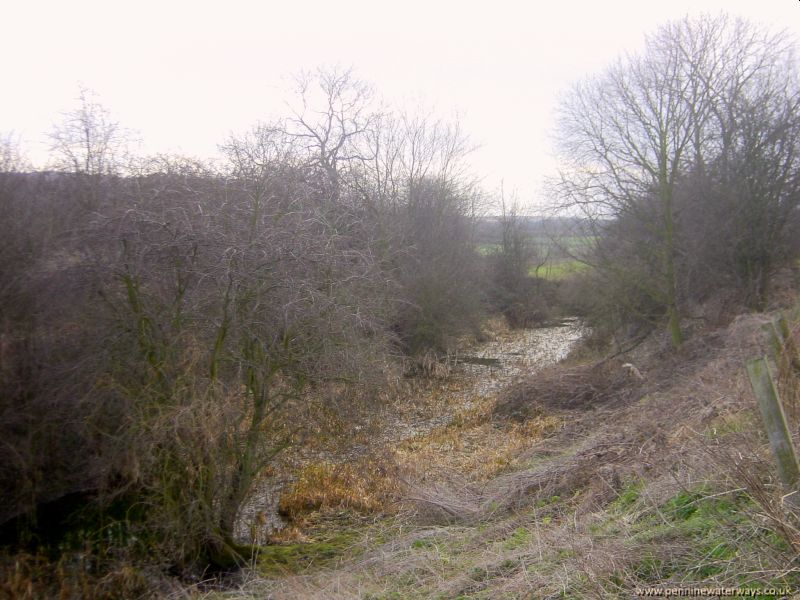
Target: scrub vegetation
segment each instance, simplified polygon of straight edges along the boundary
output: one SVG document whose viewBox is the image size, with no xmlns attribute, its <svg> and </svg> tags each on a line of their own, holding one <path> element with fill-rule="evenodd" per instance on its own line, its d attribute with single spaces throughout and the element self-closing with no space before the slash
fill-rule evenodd
<svg viewBox="0 0 800 600">
<path fill-rule="evenodd" d="M 745 370 L 746 360 L 768 354 L 795 445 L 800 433 L 800 274 L 800 86 L 791 40 L 723 15 L 668 23 L 651 34 L 642 53 L 626 57 L 565 94 L 556 127 L 564 172 L 547 186 L 554 212 L 533 219 L 515 199 L 482 190 L 468 165 L 472 144 L 459 124 L 386 108 L 353 72 L 333 69 L 301 74 L 286 115 L 221 141 L 221 160 L 213 165 L 175 156 L 133 157 L 126 146 L 128 134 L 87 89 L 80 92 L 80 108 L 53 128 L 50 168 L 32 170 L 10 136 L 0 140 L 0 475 L 0 598 L 630 598 L 638 587 L 800 588 L 800 492 L 780 483 Z M 783 316 L 780 346 L 765 340 L 763 327 Z"/>
</svg>

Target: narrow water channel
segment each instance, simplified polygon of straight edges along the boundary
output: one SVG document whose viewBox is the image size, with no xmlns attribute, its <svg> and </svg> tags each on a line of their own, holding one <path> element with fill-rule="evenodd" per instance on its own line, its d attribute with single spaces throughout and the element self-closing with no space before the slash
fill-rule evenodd
<svg viewBox="0 0 800 600">
<path fill-rule="evenodd" d="M 384 432 L 381 438 L 384 443 L 397 444 L 414 437 L 424 435 L 439 427 L 445 426 L 452 420 L 456 410 L 470 409 L 472 403 L 498 392 L 505 387 L 565 358 L 574 346 L 588 331 L 577 318 L 567 318 L 551 326 L 513 331 L 500 335 L 496 339 L 471 347 L 468 352 L 453 357 L 454 366 L 450 375 L 458 384 L 442 405 L 452 407 L 452 411 L 431 415 L 421 415 L 417 418 L 403 417 L 386 413 Z M 263 543 L 270 533 L 283 528 L 285 524 L 277 510 L 281 490 L 290 480 L 273 478 L 259 485 L 241 512 L 237 528 L 237 536 L 242 543 Z M 354 448 L 347 455 L 357 456 L 368 448 Z"/>
</svg>

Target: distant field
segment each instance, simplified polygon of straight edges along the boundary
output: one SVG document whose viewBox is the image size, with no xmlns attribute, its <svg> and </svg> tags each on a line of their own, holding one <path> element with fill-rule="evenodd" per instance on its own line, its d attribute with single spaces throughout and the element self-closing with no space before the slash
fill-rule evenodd
<svg viewBox="0 0 800 600">
<path fill-rule="evenodd" d="M 564 236 L 553 239 L 541 236 L 531 236 L 531 240 L 536 248 L 541 249 L 549 249 L 556 251 L 563 249 L 571 252 L 583 249 L 591 245 L 594 241 L 594 236 Z M 500 243 L 485 243 L 477 244 L 476 249 L 478 253 L 485 256 L 500 248 Z"/>
<path fill-rule="evenodd" d="M 582 249 L 593 244 L 595 240 L 595 236 L 564 236 L 558 239 L 558 242 L 569 250 L 573 250 Z"/>
<path fill-rule="evenodd" d="M 531 238 L 534 244 L 543 253 L 548 252 L 550 256 L 549 262 L 538 270 L 538 277 L 553 281 L 558 281 L 570 278 L 584 271 L 588 268 L 586 264 L 569 257 L 569 254 L 579 254 L 581 250 L 587 249 L 594 241 L 593 236 L 562 236 L 554 241 L 549 238 L 536 236 Z M 488 256 L 500 249 L 500 243 L 481 243 L 476 246 L 476 252 L 482 256 Z M 529 274 L 532 277 L 537 275 L 535 267 L 531 267 Z"/>
<path fill-rule="evenodd" d="M 565 260 L 546 264 L 538 269 L 538 276 L 544 279 L 554 281 L 559 281 L 567 279 L 585 271 L 589 267 L 585 263 L 572 259 Z M 532 267 L 529 272 L 530 277 L 537 276 L 536 269 Z"/>
<path fill-rule="evenodd" d="M 477 245 L 476 250 L 481 256 L 488 256 L 496 251 L 500 248 L 500 244 L 494 243 L 483 243 Z"/>
</svg>

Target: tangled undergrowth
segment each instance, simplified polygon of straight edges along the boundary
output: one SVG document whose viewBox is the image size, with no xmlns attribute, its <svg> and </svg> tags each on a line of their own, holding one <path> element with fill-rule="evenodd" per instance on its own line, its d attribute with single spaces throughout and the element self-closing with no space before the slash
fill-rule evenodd
<svg viewBox="0 0 800 600">
<path fill-rule="evenodd" d="M 293 481 L 283 489 L 278 506 L 288 525 L 272 535 L 250 567 L 223 581 L 176 582 L 125 567 L 123 560 L 95 581 L 89 553 L 71 555 L 56 566 L 39 556 L 18 557 L 1 589 L 3 597 L 36 598 L 35 580 L 75 597 L 83 587 L 97 597 L 131 597 L 155 592 L 168 598 L 360 598 L 364 599 L 459 598 L 630 598 L 638 587 L 685 587 L 800 588 L 800 512 L 780 486 L 743 367 L 746 360 L 765 351 L 761 328 L 770 316 L 746 314 L 720 330 L 697 331 L 678 356 L 669 351 L 665 342 L 653 337 L 628 354 L 609 361 L 583 356 L 483 395 L 470 395 L 470 386 L 448 374 L 415 388 L 415 400 L 399 395 L 393 422 L 385 413 L 359 429 L 331 419 L 331 440 L 345 432 L 349 444 L 312 447 Z M 778 381 L 795 440 L 800 429 L 800 389 L 790 369 Z M 412 429 L 400 428 L 399 422 L 415 423 Z"/>
<path fill-rule="evenodd" d="M 247 572 L 238 589 L 221 595 L 232 598 L 630 598 L 638 587 L 723 587 L 800 589 L 800 510 L 787 500 L 777 478 L 743 366 L 746 359 L 764 352 L 761 327 L 770 317 L 747 314 L 722 329 L 696 332 L 679 355 L 672 356 L 663 340 L 651 339 L 621 359 L 637 368 L 637 377 L 619 363 L 573 363 L 565 370 L 551 369 L 498 395 L 485 398 L 456 413 L 450 422 L 397 445 L 381 459 L 394 468 L 351 466 L 331 476 L 320 466 L 308 472 L 306 498 L 328 478 L 343 489 L 339 501 L 302 505 L 297 497 L 285 496 L 287 504 L 304 506 L 309 549 L 335 529 L 340 545 L 336 555 L 277 576 L 272 564 Z M 780 380 L 795 440 L 798 434 L 796 381 Z M 515 403 L 525 409 L 510 415 L 507 407 Z"/>
</svg>

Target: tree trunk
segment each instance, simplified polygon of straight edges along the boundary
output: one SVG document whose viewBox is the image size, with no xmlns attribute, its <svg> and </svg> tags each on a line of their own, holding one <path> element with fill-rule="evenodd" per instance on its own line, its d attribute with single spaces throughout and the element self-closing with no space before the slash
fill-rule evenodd
<svg viewBox="0 0 800 600">
<path fill-rule="evenodd" d="M 680 348 L 684 340 L 682 331 L 680 325 L 680 316 L 676 307 L 672 305 L 668 307 L 668 312 L 669 320 L 668 327 L 672 343 L 675 348 Z"/>
</svg>

